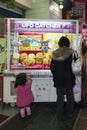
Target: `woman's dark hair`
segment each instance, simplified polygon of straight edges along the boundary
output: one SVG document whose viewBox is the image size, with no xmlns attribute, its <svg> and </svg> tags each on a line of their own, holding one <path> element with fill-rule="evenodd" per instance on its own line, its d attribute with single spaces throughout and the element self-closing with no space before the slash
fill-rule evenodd
<svg viewBox="0 0 87 130">
<path fill-rule="evenodd" d="M 22 85 L 21 86 L 25 84 L 27 80 L 26 79 L 26 73 L 21 73 L 17 75 L 16 78 L 14 87 L 16 88 L 18 85 Z"/>
<path fill-rule="evenodd" d="M 64 36 L 62 36 L 59 40 L 58 45 L 59 43 L 59 47 L 63 47 L 64 46 L 69 47 L 70 46 L 70 42 L 68 38 Z"/>
</svg>

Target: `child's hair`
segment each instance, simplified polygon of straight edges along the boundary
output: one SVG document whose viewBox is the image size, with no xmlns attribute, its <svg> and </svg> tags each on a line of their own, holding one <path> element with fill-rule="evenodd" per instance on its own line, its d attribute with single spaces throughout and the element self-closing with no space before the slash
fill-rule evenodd
<svg viewBox="0 0 87 130">
<path fill-rule="evenodd" d="M 26 73 L 20 73 L 16 76 L 15 85 L 14 84 L 15 89 L 18 85 L 22 85 L 21 86 L 25 84 L 27 81 L 26 77 Z"/>
</svg>

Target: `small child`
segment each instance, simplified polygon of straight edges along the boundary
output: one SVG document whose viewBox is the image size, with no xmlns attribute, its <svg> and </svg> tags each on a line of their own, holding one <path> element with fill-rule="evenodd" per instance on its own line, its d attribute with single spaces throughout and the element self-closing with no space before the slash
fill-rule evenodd
<svg viewBox="0 0 87 130">
<path fill-rule="evenodd" d="M 26 115 L 27 113 L 27 116 L 31 115 L 31 110 L 30 106 L 34 100 L 34 99 L 31 89 L 32 80 L 29 75 L 30 74 L 23 73 L 18 74 L 16 77 L 15 84 L 14 88 L 15 86 L 15 91 L 17 96 L 16 99 L 16 104 L 19 108 L 20 110 L 20 114 L 23 119 Z"/>
</svg>

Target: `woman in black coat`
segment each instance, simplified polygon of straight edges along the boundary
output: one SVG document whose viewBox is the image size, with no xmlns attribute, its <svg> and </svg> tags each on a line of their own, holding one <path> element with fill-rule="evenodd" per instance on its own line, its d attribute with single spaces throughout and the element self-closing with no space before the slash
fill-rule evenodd
<svg viewBox="0 0 87 130">
<path fill-rule="evenodd" d="M 57 118 L 61 120 L 64 118 L 64 114 L 65 112 L 67 116 L 72 116 L 74 109 L 74 99 L 73 88 L 75 84 L 75 75 L 73 74 L 71 65 L 72 63 L 72 54 L 74 51 L 73 49 L 69 48 L 70 44 L 70 42 L 68 38 L 64 36 L 63 35 L 60 39 L 58 45 L 59 43 L 59 48 L 54 51 L 52 55 L 52 60 L 50 66 L 51 71 L 53 75 L 54 87 L 56 88 L 57 96 Z M 67 100 L 67 101 L 65 109 L 64 108 L 64 95 L 66 92 Z"/>
</svg>

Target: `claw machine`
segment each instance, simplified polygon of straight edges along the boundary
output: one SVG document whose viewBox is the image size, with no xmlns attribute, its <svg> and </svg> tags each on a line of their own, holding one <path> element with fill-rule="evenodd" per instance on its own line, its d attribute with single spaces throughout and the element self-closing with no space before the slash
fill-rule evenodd
<svg viewBox="0 0 87 130">
<path fill-rule="evenodd" d="M 15 77 L 18 73 L 23 72 L 29 73 L 31 76 L 33 81 L 32 84 L 32 89 L 34 96 L 34 101 L 37 102 L 52 102 L 56 101 L 56 91 L 53 85 L 52 75 L 50 69 L 50 64 L 52 52 L 54 50 L 58 47 L 58 41 L 61 36 L 67 36 L 69 39 L 71 43 L 71 47 L 78 51 L 79 56 L 81 56 L 80 51 L 80 43 L 78 40 L 80 36 L 79 34 L 81 30 L 81 25 L 80 21 L 76 20 L 50 20 L 30 19 L 23 19 L 7 18 L 9 19 L 5 19 L 5 34 L 7 45 L 7 59 L 6 69 L 4 72 L 4 89 L 3 91 L 4 99 L 3 99 L 5 103 L 15 103 L 16 99 L 16 96 L 14 92 L 14 85 Z"/>
</svg>

